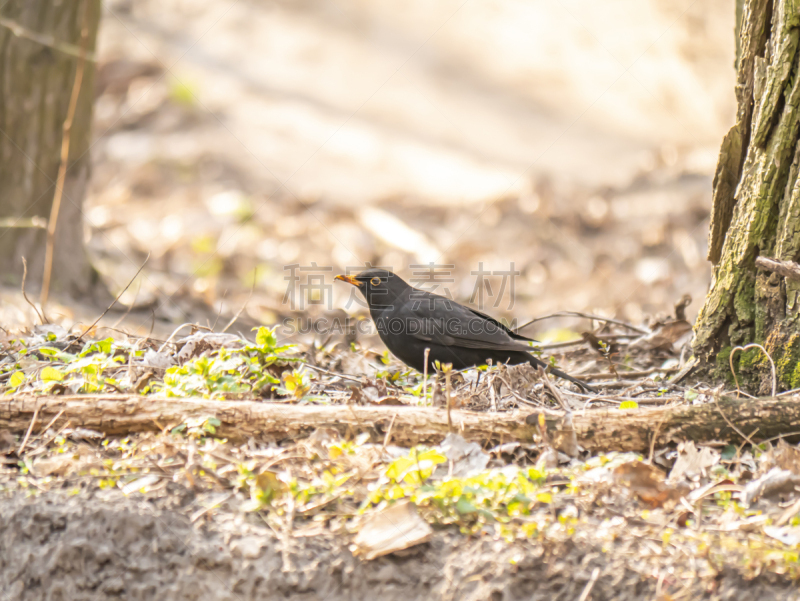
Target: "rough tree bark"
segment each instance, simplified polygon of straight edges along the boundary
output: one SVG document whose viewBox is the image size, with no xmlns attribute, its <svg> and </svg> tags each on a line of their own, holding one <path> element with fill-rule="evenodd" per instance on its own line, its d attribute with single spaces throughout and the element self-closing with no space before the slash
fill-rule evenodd
<svg viewBox="0 0 800 601">
<path fill-rule="evenodd" d="M 56 418 L 51 427 L 57 429 L 69 421 L 71 426 L 92 429 L 110 436 L 123 436 L 135 432 L 156 432 L 176 426 L 188 418 L 215 417 L 220 420 L 219 435 L 235 440 L 255 439 L 276 441 L 297 440 L 307 437 L 317 428 L 332 428 L 350 437 L 365 431 L 376 442 L 390 441 L 396 445 L 437 444 L 450 432 L 447 413 L 439 409 L 395 406 L 383 407 L 347 405 L 331 406 L 301 406 L 259 401 L 226 401 L 148 397 L 137 395 L 96 395 L 50 396 L 20 395 L 0 400 L 0 428 L 22 435 L 29 429 L 35 434 Z M 576 442 L 592 453 L 615 450 L 647 453 L 653 444 L 658 448 L 681 440 L 744 442 L 742 434 L 758 430 L 758 440 L 781 436 L 795 440 L 800 433 L 800 400 L 795 397 L 788 399 L 737 399 L 722 397 L 715 403 L 673 406 L 622 411 L 618 409 L 594 409 L 573 414 L 571 429 L 565 429 L 564 412 L 546 411 L 545 423 L 550 442 L 565 450 L 573 431 Z M 452 410 L 453 428 L 468 440 L 488 445 L 510 442 L 529 442 L 538 437 L 538 413 L 529 411 L 496 414 Z"/>
<path fill-rule="evenodd" d="M 63 128 L 80 53 L 81 32 L 85 13 L 89 33 L 88 42 L 89 58 L 85 64 L 82 86 L 71 131 L 68 167 L 58 221 L 51 284 L 52 291 L 85 299 L 102 290 L 97 273 L 91 266 L 85 251 L 82 207 L 89 177 L 90 164 L 88 156 L 95 70 L 93 56 L 100 13 L 100 0 L 9 0 L 0 7 L 0 283 L 19 285 L 22 274 L 22 256 L 28 260 L 28 288 L 35 289 L 41 285 L 45 251 L 46 230 L 32 225 L 46 223 L 50 213 L 60 161 Z"/>
<path fill-rule="evenodd" d="M 800 260 L 800 68 L 798 46 L 800 35 L 800 0 L 743 0 L 739 29 L 736 94 L 738 106 L 736 123 L 723 140 L 713 186 L 713 200 L 709 240 L 709 259 L 714 265 L 712 284 L 696 324 L 694 348 L 696 355 L 708 365 L 714 365 L 718 375 L 730 377 L 729 358 L 734 346 L 755 342 L 762 344 L 775 362 L 780 386 L 788 388 L 800 388 L 800 282 L 755 266 L 759 256 L 788 261 Z M 765 392 L 772 386 L 768 360 L 758 348 L 735 354 L 734 369 L 751 388 Z"/>
</svg>

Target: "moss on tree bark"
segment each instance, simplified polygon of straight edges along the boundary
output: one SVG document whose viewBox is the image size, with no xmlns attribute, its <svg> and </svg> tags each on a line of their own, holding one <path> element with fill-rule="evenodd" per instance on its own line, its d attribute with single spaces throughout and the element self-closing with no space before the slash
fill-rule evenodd
<svg viewBox="0 0 800 601">
<path fill-rule="evenodd" d="M 758 270 L 754 262 L 759 255 L 793 262 L 800 258 L 800 97 L 800 0 L 744 0 L 739 30 L 736 95 L 738 103 L 737 121 L 723 141 L 714 181 L 712 213 L 709 237 L 709 258 L 714 264 L 712 284 L 695 326 L 695 352 L 710 365 L 715 365 L 718 376 L 731 377 L 728 361 L 732 347 L 754 342 L 762 344 L 775 361 L 780 385 L 787 388 L 800 388 L 800 329 L 798 325 L 800 283 L 771 272 Z M 765 393 L 772 385 L 768 359 L 757 349 L 735 354 L 734 368 L 742 382 Z"/>
</svg>

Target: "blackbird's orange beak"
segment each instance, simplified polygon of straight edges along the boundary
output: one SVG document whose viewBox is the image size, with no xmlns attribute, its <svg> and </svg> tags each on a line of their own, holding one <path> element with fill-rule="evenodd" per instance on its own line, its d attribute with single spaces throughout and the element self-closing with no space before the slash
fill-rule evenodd
<svg viewBox="0 0 800 601">
<path fill-rule="evenodd" d="M 359 287 L 363 286 L 363 283 L 358 281 L 355 277 L 346 275 L 337 275 L 333 280 L 340 280 L 348 283 L 355 286 Z"/>
</svg>

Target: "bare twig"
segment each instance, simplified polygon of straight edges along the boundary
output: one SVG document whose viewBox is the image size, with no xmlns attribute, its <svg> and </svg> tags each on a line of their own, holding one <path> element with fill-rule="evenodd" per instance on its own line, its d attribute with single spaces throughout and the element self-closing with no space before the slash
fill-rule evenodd
<svg viewBox="0 0 800 601">
<path fill-rule="evenodd" d="M 43 452 L 48 444 L 66 430 L 72 423 L 68 419 L 56 432 L 46 439 L 41 442 L 38 447 L 29 453 L 29 456 L 37 455 L 41 452 Z M 49 429 L 58 417 L 64 413 L 63 409 L 50 423 L 47 427 L 42 430 L 43 433 Z"/>
<path fill-rule="evenodd" d="M 600 568 L 596 566 L 593 570 L 589 580 L 578 600 L 579 601 L 585 601 L 588 599 L 592 589 L 598 578 L 600 573 Z"/>
<path fill-rule="evenodd" d="M 40 304 L 44 313 L 49 294 L 52 271 L 55 237 L 69 157 L 71 130 L 81 88 L 86 60 L 89 37 L 88 17 L 89 13 L 89 1 L 85 0 L 83 4 L 83 10 L 81 30 L 81 45 L 70 99 L 66 118 L 63 124 L 63 133 L 61 151 L 60 164 L 55 187 L 55 192 L 48 224 L 44 268 Z"/>
<path fill-rule="evenodd" d="M 126 310 L 116 322 L 109 329 L 117 328 L 127 316 L 128 316 L 135 305 L 138 298 L 139 293 L 141 290 L 141 280 L 135 294 L 132 302 L 128 306 Z M 130 335 L 126 333 L 126 335 Z"/>
<path fill-rule="evenodd" d="M 148 335 L 145 339 L 145 343 L 147 343 L 147 341 L 151 339 L 154 328 L 156 317 L 155 313 L 155 309 L 153 309 L 151 313 L 152 315 L 151 322 L 151 326 Z"/>
<path fill-rule="evenodd" d="M 60 410 L 56 415 L 42 430 L 43 433 L 48 431 L 47 430 L 62 416 L 64 412 L 64 410 Z"/>
<path fill-rule="evenodd" d="M 397 417 L 397 412 L 393 416 L 387 429 L 386 436 L 385 434 L 383 445 L 384 449 L 386 448 L 391 440 L 391 436 L 392 428 Z"/>
<path fill-rule="evenodd" d="M 549 350 L 569 347 L 574 346 L 585 345 L 586 341 L 583 337 L 569 341 L 559 342 L 541 344 L 537 344 L 536 348 L 544 350 Z M 631 339 L 636 338 L 639 334 L 603 334 L 602 337 L 604 340 L 608 340 Z"/>
<path fill-rule="evenodd" d="M 45 324 L 45 319 L 43 315 L 36 306 L 29 298 L 26 293 L 25 288 L 26 281 L 27 275 L 27 262 L 25 257 L 22 257 L 23 267 L 23 275 L 22 282 L 21 286 L 22 294 L 27 303 L 33 308 L 37 316 L 39 317 L 41 324 Z"/>
<path fill-rule="evenodd" d="M 632 331 L 642 334 L 649 334 L 647 330 L 622 321 L 581 312 L 569 311 L 562 311 L 536 318 L 513 330 L 517 333 L 532 324 L 544 320 L 557 317 L 579 317 L 587 319 L 615 324 L 626 328 Z"/>
<path fill-rule="evenodd" d="M 614 364 L 608 352 L 605 352 L 601 354 L 607 361 L 610 369 L 614 376 L 617 381 L 621 380 L 619 373 L 618 373 Z"/>
<path fill-rule="evenodd" d="M 571 410 L 564 400 L 558 388 L 551 382 L 547 373 L 540 365 L 538 369 L 540 376 L 546 386 L 565 412 L 571 413 Z"/>
<path fill-rule="evenodd" d="M 86 334 L 94 328 L 97 324 L 118 301 L 121 296 L 125 293 L 136 278 L 140 273 L 150 258 L 150 254 L 149 252 L 144 261 L 133 277 L 119 294 L 115 298 L 112 302 L 98 318 L 77 338 L 75 342 L 79 342 Z"/>
<path fill-rule="evenodd" d="M 771 357 L 764 348 L 764 347 L 756 343 L 752 343 L 744 346 L 738 346 L 733 348 L 729 356 L 729 363 L 731 371 L 734 377 L 737 388 L 737 394 L 741 393 L 738 381 L 738 379 L 733 366 L 733 360 L 734 354 L 738 351 L 744 351 L 751 348 L 758 348 L 764 353 L 769 361 L 771 367 L 772 383 L 772 397 L 776 397 L 777 382 L 775 366 Z"/>
<path fill-rule="evenodd" d="M 524 404 L 536 407 L 541 407 L 542 403 L 538 403 L 525 398 L 512 389 L 511 385 L 503 378 L 496 374 L 495 378 L 499 379 L 506 386 L 513 397 Z M 497 408 L 493 386 L 490 388 L 491 392 L 490 396 L 493 408 L 493 411 L 496 412 Z"/>
<path fill-rule="evenodd" d="M 755 448 L 756 445 L 749 436 L 748 436 L 735 425 L 725 414 L 721 409 L 718 401 L 719 395 L 719 388 L 712 395 L 716 406 L 719 413 L 723 418 L 725 422 L 745 440 L 749 443 Z"/>
<path fill-rule="evenodd" d="M 620 381 L 605 381 L 601 384 L 597 384 L 606 390 L 611 389 L 630 388 L 640 386 L 646 382 L 642 380 L 622 380 Z M 585 376 L 586 379 L 592 379 L 588 376 Z M 575 394 L 573 391 L 571 394 Z"/>
<path fill-rule="evenodd" d="M 649 452 L 648 463 L 653 466 L 653 462 L 655 446 L 660 430 L 667 416 L 666 412 L 657 425 L 652 438 L 650 445 L 650 450 Z"/>
<path fill-rule="evenodd" d="M 39 407 L 37 403 L 30 423 L 25 436 L 17 452 L 17 456 L 21 457 L 23 451 L 28 441 L 33 428 L 38 416 Z"/>
<path fill-rule="evenodd" d="M 0 26 L 8 29 L 15 37 L 26 39 L 61 52 L 68 55 L 80 58 L 82 56 L 88 61 L 96 62 L 96 57 L 94 53 L 87 53 L 84 49 L 69 43 L 58 41 L 52 36 L 33 31 L 10 19 L 0 17 Z"/>
<path fill-rule="evenodd" d="M 581 374 L 577 376 L 583 380 L 597 380 L 614 379 L 621 376 L 626 377 L 645 377 L 659 373 L 670 374 L 678 371 L 677 368 L 656 368 L 652 369 L 635 371 L 624 371 L 616 373 L 609 372 L 591 373 Z"/>
<path fill-rule="evenodd" d="M 735 459 L 737 466 L 740 462 L 740 458 L 741 452 L 744 447 L 748 441 L 744 440 L 737 448 L 736 452 Z M 759 428 L 755 428 L 750 434 L 749 437 L 750 439 L 758 432 Z"/>
<path fill-rule="evenodd" d="M 351 381 L 359 383 L 363 383 L 362 379 L 333 372 L 317 366 L 313 365 L 309 363 L 304 363 L 303 366 L 310 368 L 314 370 L 328 375 L 333 377 L 337 377 L 342 379 Z"/>
<path fill-rule="evenodd" d="M 795 431 L 793 432 L 783 433 L 779 435 L 763 440 L 761 444 L 770 443 L 776 440 L 783 439 L 800 435 L 800 431 Z"/>
<path fill-rule="evenodd" d="M 207 331 L 211 331 L 209 327 L 187 322 L 187 323 L 182 324 L 175 329 L 164 343 L 159 347 L 158 352 L 163 352 L 166 347 L 173 339 L 179 331 L 188 326 L 199 329 L 202 329 Z M 153 314 L 153 319 L 155 319 L 155 314 Z M 152 325 L 151 327 L 151 334 L 152 332 Z"/>
<path fill-rule="evenodd" d="M 790 261 L 783 261 L 761 256 L 756 258 L 755 264 L 758 268 L 775 273 L 792 280 L 800 281 L 800 264 Z"/>
<path fill-rule="evenodd" d="M 213 333 L 218 322 L 222 312 L 224 299 L 227 294 L 228 290 L 226 289 L 223 293 L 220 301 L 220 305 L 219 310 L 216 317 L 213 325 L 209 324 L 210 329 Z M 208 319 L 207 322 L 208 324 Z"/>
</svg>

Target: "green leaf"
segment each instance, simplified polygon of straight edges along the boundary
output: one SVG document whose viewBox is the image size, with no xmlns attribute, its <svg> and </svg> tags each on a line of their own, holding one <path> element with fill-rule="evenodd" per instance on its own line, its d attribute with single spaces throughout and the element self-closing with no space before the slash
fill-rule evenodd
<svg viewBox="0 0 800 601">
<path fill-rule="evenodd" d="M 11 376 L 9 380 L 9 385 L 14 388 L 16 388 L 23 384 L 26 380 L 25 375 L 22 371 L 15 371 Z"/>
<path fill-rule="evenodd" d="M 262 326 L 257 329 L 256 342 L 258 346 L 266 347 L 266 350 L 273 350 L 277 343 L 277 340 L 274 334 L 274 331 L 266 327 Z"/>
<path fill-rule="evenodd" d="M 638 409 L 638 403 L 635 401 L 624 401 L 620 403 L 619 408 L 620 410 L 631 409 Z"/>
<path fill-rule="evenodd" d="M 85 375 L 91 376 L 95 376 L 99 375 L 100 371 L 101 371 L 97 364 L 90 364 L 83 367 L 82 370 Z"/>
<path fill-rule="evenodd" d="M 114 339 L 109 337 L 103 340 L 86 343 L 79 356 L 83 357 L 93 353 L 110 354 L 114 343 Z"/>
<path fill-rule="evenodd" d="M 477 512 L 478 508 L 470 501 L 466 497 L 462 495 L 458 500 L 455 507 L 456 511 L 460 514 L 469 514 Z"/>
<path fill-rule="evenodd" d="M 41 372 L 40 375 L 40 379 L 45 382 L 52 381 L 58 382 L 63 380 L 64 375 L 56 369 L 50 366 L 46 366 Z"/>
</svg>

